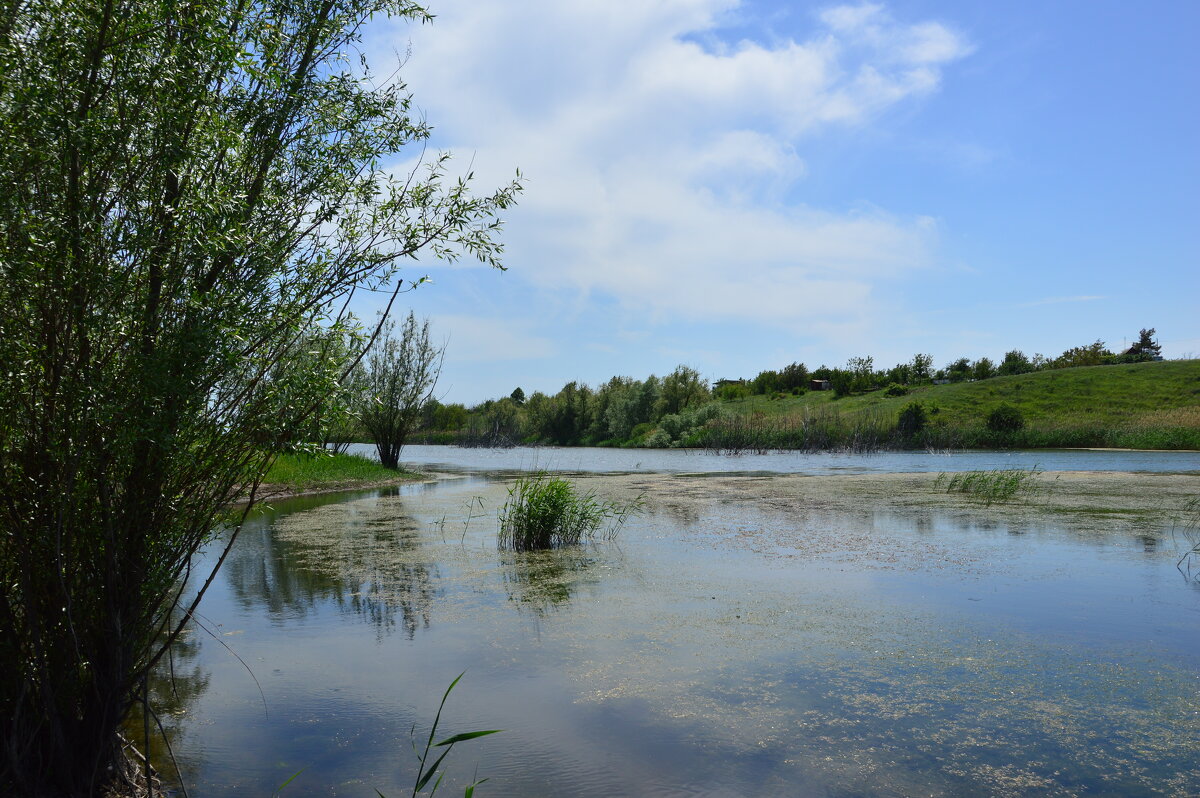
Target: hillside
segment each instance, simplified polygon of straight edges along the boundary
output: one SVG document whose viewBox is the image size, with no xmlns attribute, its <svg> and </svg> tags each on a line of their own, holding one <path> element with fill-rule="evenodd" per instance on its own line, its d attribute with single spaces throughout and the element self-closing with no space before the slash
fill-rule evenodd
<svg viewBox="0 0 1200 798">
<path fill-rule="evenodd" d="M 881 390 L 836 400 L 830 391 L 778 398 L 759 396 L 722 403 L 731 416 L 789 425 L 816 416 L 893 424 L 902 408 L 917 400 L 929 410 L 936 429 L 957 435 L 962 443 L 992 444 L 993 440 L 977 440 L 990 410 L 1004 402 L 1019 408 L 1027 423 L 1027 431 L 1012 440 L 1012 445 L 1110 445 L 1143 448 L 1200 448 L 1200 359 L 1052 370 L 972 382 L 916 387 L 906 396 L 889 397 Z"/>
</svg>

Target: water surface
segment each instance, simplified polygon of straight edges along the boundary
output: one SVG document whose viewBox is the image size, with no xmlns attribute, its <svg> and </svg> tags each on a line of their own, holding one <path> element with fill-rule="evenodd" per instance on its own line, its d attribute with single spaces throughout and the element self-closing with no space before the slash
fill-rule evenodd
<svg viewBox="0 0 1200 798">
<path fill-rule="evenodd" d="M 1081 534 L 1053 518 L 1014 529 L 977 515 L 870 508 L 824 516 L 746 503 L 680 505 L 655 501 L 611 543 L 540 554 L 499 553 L 495 544 L 496 510 L 505 498 L 505 482 L 477 473 L 435 484 L 282 503 L 245 530 L 202 610 L 211 635 L 196 631 L 173 663 L 187 678 L 172 728 L 192 796 L 265 795 L 303 768 L 284 795 L 407 795 L 415 772 L 409 730 L 426 731 L 447 683 L 465 669 L 443 717 L 445 733 L 500 727 L 505 732 L 455 749 L 447 794 L 459 794 L 477 768 L 483 796 L 1028 795 L 1195 795 L 1200 779 L 1200 590 L 1180 574 L 1165 529 L 1106 536 Z"/>
<path fill-rule="evenodd" d="M 596 448 L 592 447 L 519 447 L 495 449 L 442 446 L 408 446 L 403 449 L 402 462 L 432 470 L 513 471 L 536 469 L 551 471 L 590 473 L 668 472 L 673 473 L 736 473 L 741 472 L 830 474 L 847 473 L 903 473 L 982 470 L 1036 467 L 1045 471 L 1126 471 L 1200 473 L 1200 452 L 1184 451 L 1082 450 L 1039 450 L 965 451 L 946 453 L 919 451 L 890 451 L 871 454 L 776 452 L 765 454 L 723 455 L 697 450 Z M 372 445 L 354 444 L 350 451 L 374 457 L 376 451 Z"/>
</svg>

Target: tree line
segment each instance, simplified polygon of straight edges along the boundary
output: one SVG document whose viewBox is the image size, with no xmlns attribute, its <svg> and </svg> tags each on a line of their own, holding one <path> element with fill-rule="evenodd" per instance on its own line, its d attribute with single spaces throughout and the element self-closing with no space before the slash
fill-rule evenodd
<svg viewBox="0 0 1200 798">
<path fill-rule="evenodd" d="M 643 380 L 617 375 L 596 388 L 573 380 L 553 395 L 536 391 L 529 395 L 519 386 L 508 396 L 487 400 L 470 407 L 456 403 L 445 404 L 432 397 L 420 407 L 411 430 L 415 441 L 472 445 L 513 445 L 517 444 L 670 446 L 688 438 L 688 434 L 721 414 L 721 403 L 756 396 L 784 397 L 828 388 L 836 398 L 883 389 L 891 395 L 904 395 L 913 387 L 940 382 L 958 383 L 1053 369 L 1143 362 L 1161 359 L 1161 347 L 1155 339 L 1155 328 L 1141 329 L 1136 343 L 1116 354 L 1101 341 L 1067 349 L 1058 357 L 1028 356 L 1019 350 L 1010 350 L 1000 360 L 960 357 L 935 370 L 933 356 L 920 353 L 887 369 L 876 369 L 872 356 L 851 357 L 844 366 L 810 368 L 798 361 L 776 370 L 763 370 L 752 378 L 719 380 L 712 387 L 693 367 L 681 365 L 664 377 L 652 375 Z"/>
</svg>

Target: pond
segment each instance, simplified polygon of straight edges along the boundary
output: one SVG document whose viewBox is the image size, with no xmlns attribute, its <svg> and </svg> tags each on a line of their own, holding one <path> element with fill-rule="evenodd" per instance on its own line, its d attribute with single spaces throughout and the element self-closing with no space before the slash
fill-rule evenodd
<svg viewBox="0 0 1200 798">
<path fill-rule="evenodd" d="M 672 489 L 647 494 L 647 508 L 610 543 L 521 555 L 496 550 L 496 515 L 509 485 L 501 475 L 478 472 L 391 490 L 283 501 L 246 527 L 202 608 L 202 624 L 177 651 L 169 737 L 192 796 L 268 795 L 299 770 L 282 795 L 407 796 L 417 770 L 409 733 L 426 734 L 447 684 L 465 670 L 441 718 L 445 734 L 496 727 L 505 731 L 455 748 L 443 794 L 459 795 L 477 772 L 480 796 L 1073 795 L 1198 794 L 1200 785 L 1200 583 L 1177 570 L 1178 548 L 1167 526 L 1117 525 L 1105 531 L 1034 511 L 1019 522 L 996 520 L 987 508 L 916 508 L 872 501 L 804 506 L 720 492 L 723 477 L 676 476 L 672 485 L 692 486 L 699 500 Z M 649 484 L 636 475 L 579 477 L 606 495 L 630 495 Z"/>
<path fill-rule="evenodd" d="M 778 452 L 729 456 L 699 450 L 574 447 L 518 447 L 494 449 L 445 446 L 406 446 L 403 451 L 403 462 L 431 470 L 513 471 L 537 469 L 564 472 L 619 473 L 653 472 L 716 473 L 739 472 L 828 474 L 881 472 L 900 473 L 981 470 L 1036 467 L 1046 471 L 1200 472 L 1200 451 L 1073 450 L 980 450 L 939 453 L 926 451 L 889 451 L 870 454 Z M 355 443 L 349 451 L 375 458 L 374 446 Z"/>
</svg>

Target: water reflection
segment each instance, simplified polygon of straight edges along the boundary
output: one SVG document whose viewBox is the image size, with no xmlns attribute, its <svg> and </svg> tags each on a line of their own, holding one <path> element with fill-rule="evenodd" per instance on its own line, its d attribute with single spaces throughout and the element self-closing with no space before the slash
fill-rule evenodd
<svg viewBox="0 0 1200 798">
<path fill-rule="evenodd" d="M 213 614 L 246 629 L 237 648 L 260 676 L 271 714 L 264 719 L 242 670 L 214 670 L 201 718 L 181 741 L 207 795 L 267 794 L 304 766 L 298 794 L 399 794 L 397 752 L 455 673 L 471 667 L 450 711 L 465 727 L 510 729 L 463 755 L 489 777 L 488 795 L 1020 794 L 1054 789 L 1144 793 L 1194 781 L 1195 773 L 1175 763 L 1195 759 L 1200 719 L 1194 714 L 1197 605 L 1191 590 L 1181 590 L 1170 538 L 1110 523 L 1110 535 L 1048 515 L 998 522 L 979 509 L 934 510 L 865 503 L 845 509 L 773 498 L 722 502 L 706 480 L 663 497 L 621 532 L 620 543 L 522 554 L 496 550 L 496 508 L 504 501 L 504 485 L 457 480 L 428 493 L 382 494 L 313 504 L 303 513 L 267 517 L 245 531 L 213 596 Z M 225 652 L 206 644 L 209 663 Z"/>
<path fill-rule="evenodd" d="M 541 617 L 569 601 L 582 582 L 595 580 L 589 573 L 596 566 L 597 559 L 587 548 L 569 547 L 557 550 L 501 553 L 502 574 L 509 601 Z"/>
<path fill-rule="evenodd" d="M 139 703 L 134 705 L 125 724 L 125 734 L 140 751 L 147 752 L 158 773 L 169 783 L 177 785 L 180 774 L 186 784 L 194 782 L 204 762 L 196 756 L 176 757 L 172 754 L 185 748 L 189 729 L 189 715 L 208 689 L 211 677 L 207 669 L 200 664 L 201 636 L 206 634 L 191 622 L 167 654 L 150 673 L 147 683 L 147 699 L 152 710 L 147 738 L 143 706 Z"/>
<path fill-rule="evenodd" d="M 437 595 L 438 565 L 429 562 L 431 555 L 424 551 L 418 521 L 405 513 L 402 495 L 384 493 L 352 501 L 320 504 L 304 512 L 264 518 L 246 528 L 222 572 L 233 594 L 245 608 L 260 606 L 279 622 L 301 620 L 329 605 L 369 622 L 381 636 L 400 629 L 410 640 L 419 629 L 428 629 L 432 621 L 432 608 Z"/>
</svg>

